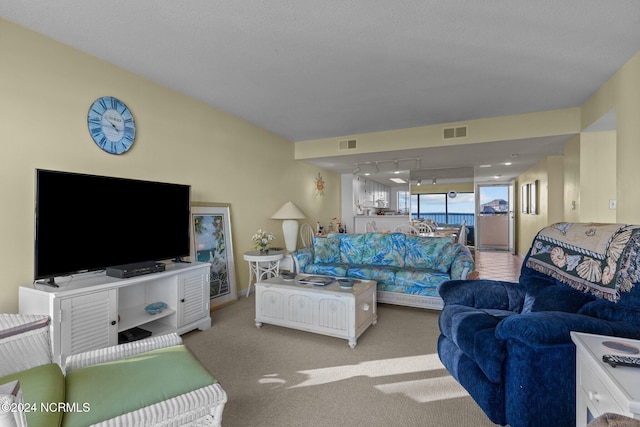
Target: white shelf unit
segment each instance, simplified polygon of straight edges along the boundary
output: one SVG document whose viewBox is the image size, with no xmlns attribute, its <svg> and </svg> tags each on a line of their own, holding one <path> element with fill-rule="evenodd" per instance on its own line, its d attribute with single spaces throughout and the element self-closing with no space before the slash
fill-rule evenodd
<svg viewBox="0 0 640 427">
<path fill-rule="evenodd" d="M 575 332 L 571 331 L 571 337 L 576 347 L 576 427 L 584 427 L 594 419 L 606 413 L 614 413 L 640 420 L 640 369 L 633 367 L 619 366 L 614 368 L 602 361 L 602 356 L 606 354 L 637 356 L 637 354 L 627 354 L 605 346 L 603 343 L 609 341 L 627 345 L 631 347 L 640 348 L 640 340 L 615 337 Z"/>
<path fill-rule="evenodd" d="M 181 334 L 194 329 L 205 330 L 211 326 L 210 309 L 209 279 L 210 263 L 186 263 L 182 264 L 168 264 L 166 271 L 124 279 L 113 278 L 102 273 L 94 274 L 86 273 L 61 283 L 57 289 L 46 285 L 21 286 L 19 290 L 19 310 L 21 314 L 45 314 L 51 317 L 51 341 L 54 360 L 63 364 L 65 357 L 79 352 L 107 347 L 118 343 L 118 333 L 137 327 L 150 331 L 153 336 L 175 332 Z M 152 315 L 146 312 L 145 307 L 149 304 L 162 301 L 169 306 L 160 313 Z"/>
</svg>

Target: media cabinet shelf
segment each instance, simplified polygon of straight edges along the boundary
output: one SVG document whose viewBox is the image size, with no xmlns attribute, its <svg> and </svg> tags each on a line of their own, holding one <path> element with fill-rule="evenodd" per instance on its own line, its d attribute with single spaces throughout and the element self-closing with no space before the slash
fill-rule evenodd
<svg viewBox="0 0 640 427">
<path fill-rule="evenodd" d="M 142 305 L 133 307 L 122 310 L 118 312 L 120 319 L 118 325 L 118 333 L 132 328 L 144 325 L 145 329 L 149 329 L 160 320 L 176 313 L 176 309 L 168 308 L 164 309 L 162 312 L 152 315 L 147 313 L 145 309 L 146 305 Z"/>
<path fill-rule="evenodd" d="M 211 326 L 209 277 L 210 263 L 186 263 L 182 264 L 167 264 L 166 271 L 123 279 L 110 277 L 102 273 L 87 273 L 59 283 L 59 288 L 40 284 L 19 287 L 19 313 L 24 314 L 45 314 L 51 317 L 51 342 L 54 361 L 62 364 L 68 355 L 118 344 L 118 334 L 135 327 L 139 327 L 158 335 L 175 332 L 181 334 L 196 329 L 205 330 Z M 147 304 L 163 301 L 168 306 L 161 312 L 152 316 L 145 311 Z"/>
</svg>

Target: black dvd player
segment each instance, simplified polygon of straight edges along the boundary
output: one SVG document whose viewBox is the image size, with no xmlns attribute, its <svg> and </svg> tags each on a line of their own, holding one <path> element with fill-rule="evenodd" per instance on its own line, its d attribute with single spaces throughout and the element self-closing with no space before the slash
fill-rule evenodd
<svg viewBox="0 0 640 427">
<path fill-rule="evenodd" d="M 165 271 L 165 264 L 152 261 L 148 262 L 144 262 L 108 267 L 106 269 L 106 275 L 111 277 L 122 278 L 128 278 L 147 274 Z"/>
<path fill-rule="evenodd" d="M 148 337 L 152 335 L 150 331 L 137 327 L 135 327 L 119 333 L 118 336 L 118 344 L 122 344 L 124 343 L 131 342 L 143 339 Z"/>
</svg>

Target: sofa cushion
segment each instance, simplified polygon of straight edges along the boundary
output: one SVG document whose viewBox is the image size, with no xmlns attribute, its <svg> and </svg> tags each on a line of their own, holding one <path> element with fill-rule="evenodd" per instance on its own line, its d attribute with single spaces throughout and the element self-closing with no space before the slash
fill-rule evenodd
<svg viewBox="0 0 640 427">
<path fill-rule="evenodd" d="M 341 264 L 308 264 L 302 272 L 307 274 L 322 275 L 342 277 L 347 277 L 347 269 L 345 265 Z"/>
<path fill-rule="evenodd" d="M 357 266 L 350 266 L 347 272 L 347 276 L 353 278 L 369 280 L 375 280 L 378 284 L 385 285 L 389 285 L 394 284 L 397 268 L 390 266 L 384 267 L 379 267 L 368 265 L 361 265 Z"/>
<path fill-rule="evenodd" d="M 598 299 L 583 306 L 578 313 L 600 318 L 608 321 L 625 322 L 640 328 L 640 284 L 635 284 L 629 292 L 623 292 L 617 304 L 603 299 Z"/>
<path fill-rule="evenodd" d="M 447 237 L 426 237 L 406 235 L 406 248 L 405 265 L 410 268 L 437 269 L 440 253 L 448 249 L 447 247 L 453 243 L 453 238 Z M 445 272 L 449 270 L 453 257 L 452 257 L 447 266 Z M 448 258 L 444 257 L 441 261 Z"/>
<path fill-rule="evenodd" d="M 437 288 L 442 283 L 450 279 L 449 274 L 438 271 L 427 269 L 404 269 L 397 272 L 395 278 L 395 284 L 406 288 L 407 289 L 415 287 L 428 287 Z"/>
<path fill-rule="evenodd" d="M 403 267 L 405 256 L 405 233 L 390 233 L 386 234 L 380 233 L 367 233 L 363 250 L 362 264 L 377 266 L 388 266 Z"/>
<path fill-rule="evenodd" d="M 96 365 L 69 372 L 66 377 L 67 402 L 82 407 L 86 404 L 91 409 L 85 412 L 79 411 L 65 413 L 62 426 L 85 426 L 109 419 L 180 395 L 217 382 L 182 344 L 152 351 L 111 362 Z M 129 391 L 137 390 L 134 395 Z"/>
<path fill-rule="evenodd" d="M 585 304 L 577 313 L 605 320 L 615 322 L 622 322 L 627 323 L 636 327 L 640 327 L 640 307 L 636 308 L 622 306 L 605 300 L 598 300 Z"/>
<path fill-rule="evenodd" d="M 532 312 L 543 311 L 561 311 L 571 313 L 576 313 L 587 303 L 596 299 L 592 295 L 581 292 L 560 284 L 545 287 L 534 297 L 531 309 Z"/>
<path fill-rule="evenodd" d="M 15 380 L 19 381 L 25 405 L 29 405 L 33 410 L 26 411 L 26 417 L 29 427 L 42 427 L 59 426 L 62 420 L 63 412 L 56 410 L 48 411 L 42 410 L 41 404 L 57 404 L 65 401 L 65 381 L 64 376 L 59 366 L 54 363 L 48 363 L 0 378 L 0 384 L 4 384 Z"/>
<path fill-rule="evenodd" d="M 366 234 L 338 234 L 337 236 L 340 240 L 340 262 L 344 264 L 362 264 L 363 249 L 365 244 Z"/>
<path fill-rule="evenodd" d="M 338 263 L 340 259 L 340 242 L 338 238 L 333 236 L 329 237 L 321 237 L 315 236 L 313 241 L 314 251 L 314 263 Z"/>
</svg>

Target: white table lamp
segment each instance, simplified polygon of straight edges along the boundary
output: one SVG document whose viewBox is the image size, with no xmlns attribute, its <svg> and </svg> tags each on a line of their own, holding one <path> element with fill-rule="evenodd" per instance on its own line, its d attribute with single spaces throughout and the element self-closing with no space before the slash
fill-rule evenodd
<svg viewBox="0 0 640 427">
<path fill-rule="evenodd" d="M 298 224 L 297 219 L 301 219 L 306 218 L 305 214 L 292 202 L 286 202 L 275 214 L 271 215 L 271 219 L 280 219 L 284 220 L 282 225 L 286 248 L 288 252 L 293 252 L 296 248 L 298 229 Z"/>
</svg>

